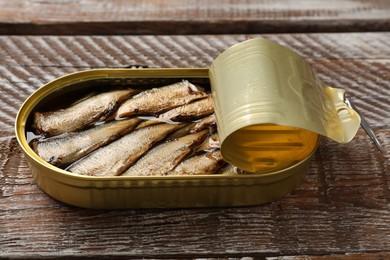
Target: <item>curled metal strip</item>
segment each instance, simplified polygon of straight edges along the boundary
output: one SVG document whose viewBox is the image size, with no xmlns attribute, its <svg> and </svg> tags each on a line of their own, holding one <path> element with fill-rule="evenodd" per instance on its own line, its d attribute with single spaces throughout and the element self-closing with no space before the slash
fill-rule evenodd
<svg viewBox="0 0 390 260">
<path fill-rule="evenodd" d="M 345 96 L 344 101 L 347 105 L 358 113 L 361 119 L 361 126 L 365 131 L 373 142 L 377 148 L 380 152 L 385 153 L 385 151 L 384 149 L 377 138 L 375 134 L 364 117 L 357 108 L 351 101 L 349 98 L 346 97 Z"/>
</svg>

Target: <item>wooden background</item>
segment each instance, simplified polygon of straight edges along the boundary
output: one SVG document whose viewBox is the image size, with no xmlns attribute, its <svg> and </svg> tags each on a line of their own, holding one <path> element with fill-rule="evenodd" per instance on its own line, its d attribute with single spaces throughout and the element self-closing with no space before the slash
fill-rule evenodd
<svg viewBox="0 0 390 260">
<path fill-rule="evenodd" d="M 389 1 L 326 1 L 328 5 L 321 1 L 260 1 L 260 5 L 253 1 L 229 1 L 223 5 L 217 1 L 176 2 L 169 5 L 164 1 L 152 1 L 142 4 L 120 1 L 105 2 L 95 1 L 0 1 L 0 30 L 3 34 L 0 38 L 0 257 L 70 258 L 89 257 L 124 258 L 218 258 L 317 259 L 390 259 L 390 82 Z M 20 106 L 27 96 L 43 84 L 64 74 L 89 68 L 122 67 L 132 64 L 139 64 L 155 67 L 207 67 L 220 52 L 239 41 L 261 36 L 274 40 L 293 49 L 306 58 L 323 81 L 332 86 L 344 88 L 370 123 L 386 151 L 385 155 L 378 152 L 362 129 L 351 143 L 340 145 L 324 138 L 312 162 L 306 179 L 298 189 L 278 201 L 255 207 L 185 209 L 88 210 L 68 206 L 52 199 L 40 190 L 32 178 L 25 159 L 14 137 L 14 119 Z M 269 23 L 274 25 L 270 31 L 248 27 L 240 34 L 219 34 L 224 33 L 237 33 L 238 27 L 246 23 L 256 24 Z M 126 27 L 131 24 L 142 29 L 149 22 L 162 25 L 144 31 Z M 222 22 L 234 26 L 217 32 L 214 25 Z M 188 25 L 193 21 L 202 25 L 197 28 Z M 177 23 L 178 29 L 173 31 L 170 22 Z M 297 30 L 293 29 L 296 23 L 304 24 Z M 273 34 L 252 34 L 273 31 Z M 118 34 L 146 34 L 152 35 L 118 35 Z M 72 6 L 64 11 L 61 6 Z M 82 36 L 66 34 L 91 34 Z"/>
<path fill-rule="evenodd" d="M 389 15 L 390 1 L 386 0 L 290 0 L 275 1 L 269 0 L 150 0 L 146 1 L 132 0 L 113 0 L 109 1 L 93 0 L 53 0 L 49 1 L 39 0 L 0 0 L 0 34 L 44 34 L 65 35 L 86 34 L 90 35 L 139 34 L 229 34 L 266 33 L 319 32 L 383 31 L 388 31 L 390 24 Z"/>
</svg>

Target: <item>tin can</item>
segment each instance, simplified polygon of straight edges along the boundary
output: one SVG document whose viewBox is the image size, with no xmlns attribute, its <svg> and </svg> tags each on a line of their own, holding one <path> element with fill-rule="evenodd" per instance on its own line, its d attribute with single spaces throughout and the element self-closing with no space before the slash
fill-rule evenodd
<svg viewBox="0 0 390 260">
<path fill-rule="evenodd" d="M 69 74 L 48 83 L 36 91 L 24 102 L 16 118 L 15 130 L 17 139 L 27 159 L 34 178 L 43 191 L 58 200 L 71 205 L 87 208 L 103 208 L 107 209 L 126 208 L 156 208 L 205 207 L 240 206 L 257 205 L 278 199 L 290 192 L 301 182 L 307 170 L 309 162 L 318 146 L 320 138 L 319 134 L 315 134 L 314 144 L 310 149 L 305 158 L 282 169 L 260 174 L 244 174 L 216 175 L 208 174 L 196 176 L 129 176 L 99 177 L 79 175 L 66 171 L 49 164 L 42 159 L 32 150 L 27 141 L 26 132 L 32 112 L 43 103 L 59 94 L 98 86 L 123 85 L 138 85 L 147 84 L 162 85 L 185 79 L 205 85 L 209 85 L 209 69 L 96 69 Z"/>
</svg>

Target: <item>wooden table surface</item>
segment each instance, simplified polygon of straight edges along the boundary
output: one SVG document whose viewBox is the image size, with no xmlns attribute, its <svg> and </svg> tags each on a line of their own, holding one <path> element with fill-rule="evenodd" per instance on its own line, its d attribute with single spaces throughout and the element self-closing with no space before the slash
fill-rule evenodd
<svg viewBox="0 0 390 260">
<path fill-rule="evenodd" d="M 116 1 L 99 5 L 97 1 L 0 1 L 0 12 L 9 16 L 0 15 L 0 111 L 0 257 L 26 258 L 81 257 L 132 258 L 238 258 L 299 259 L 309 257 L 313 259 L 390 259 L 390 42 L 388 1 L 325 1 L 330 4 L 317 6 L 306 1 L 296 1 L 297 6 L 292 5 L 292 1 L 260 1 L 264 6 L 253 1 L 231 1 L 219 11 L 214 1 L 195 1 L 196 7 L 177 2 L 170 7 L 163 1 L 151 1 L 147 4 L 134 4 L 134 18 L 128 2 Z M 96 210 L 82 209 L 65 205 L 49 197 L 36 184 L 14 135 L 14 119 L 19 108 L 28 95 L 47 82 L 68 73 L 90 68 L 121 67 L 133 64 L 140 64 L 152 67 L 207 67 L 218 54 L 228 47 L 243 40 L 260 36 L 276 41 L 291 48 L 306 58 L 323 81 L 331 86 L 344 88 L 353 99 L 376 133 L 387 153 L 381 154 L 361 129 L 351 143 L 341 145 L 324 138 L 312 162 L 303 184 L 290 194 L 277 201 L 260 206 L 228 208 Z M 148 33 L 156 35 L 110 35 L 104 25 L 100 37 L 95 23 L 119 24 L 123 28 L 133 23 L 139 25 L 160 19 L 164 22 L 161 31 L 113 28 L 113 34 L 141 34 Z M 258 24 L 268 22 L 274 25 L 272 34 L 256 34 L 264 31 L 249 26 L 240 34 L 217 34 L 213 22 L 233 25 L 234 29 L 221 29 L 226 33 L 235 33 L 244 22 Z M 198 34 L 196 28 L 172 30 L 168 25 L 171 14 L 176 25 L 188 26 L 188 20 L 202 23 Z M 71 5 L 75 13 L 69 14 L 57 8 L 61 5 Z M 71 35 L 69 23 L 80 24 L 73 34 L 89 33 L 84 36 Z M 94 16 L 93 10 L 110 9 L 106 16 Z M 307 23 L 298 32 L 292 29 L 294 23 Z M 198 35 L 208 31 L 215 34 Z M 125 7 L 113 9 L 114 5 Z M 208 17 L 202 22 L 199 17 Z M 194 35 L 176 35 L 180 33 Z"/>
<path fill-rule="evenodd" d="M 356 0 L 284 0 L 280 1 L 264 0 L 152 0 L 145 1 L 133 0 L 113 0 L 109 1 L 93 0 L 68 0 L 46 1 L 18 0 L 0 0 L 0 34 L 54 34 L 71 35 L 80 34 L 84 35 L 153 34 L 236 34 L 259 33 L 322 32 L 388 31 L 390 24 L 390 0 L 372 0 L 368 1 Z"/>
</svg>

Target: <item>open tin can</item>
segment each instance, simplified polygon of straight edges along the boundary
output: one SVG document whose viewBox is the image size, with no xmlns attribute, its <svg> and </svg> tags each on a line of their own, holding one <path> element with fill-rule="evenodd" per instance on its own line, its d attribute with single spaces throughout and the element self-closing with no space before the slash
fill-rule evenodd
<svg viewBox="0 0 390 260">
<path fill-rule="evenodd" d="M 335 139 L 333 133 L 325 130 L 330 126 L 323 123 L 328 119 L 322 116 L 316 123 L 300 121 L 296 123 L 285 113 L 275 121 L 269 116 L 276 113 L 268 113 L 268 118 L 264 117 L 245 120 L 239 119 L 249 117 L 233 115 L 236 120 L 224 121 L 226 109 L 222 107 L 225 101 L 239 102 L 232 95 L 230 99 L 223 98 L 232 91 L 232 85 L 241 82 L 246 86 L 253 84 L 244 80 L 229 80 L 234 73 L 227 69 L 226 73 L 221 73 L 231 57 L 239 61 L 238 56 L 228 54 L 227 58 L 222 55 L 222 66 L 219 57 L 210 69 L 98 69 L 78 72 L 61 77 L 46 84 L 31 95 L 23 104 L 16 118 L 15 130 L 17 139 L 28 161 L 34 178 L 39 186 L 48 194 L 58 200 L 71 205 L 88 208 L 140 208 L 163 207 L 171 208 L 186 207 L 209 207 L 257 205 L 275 200 L 287 194 L 300 184 L 306 173 L 310 160 L 318 146 L 321 134 Z M 240 139 L 228 139 L 230 134 L 252 126 L 266 127 L 259 132 L 273 135 L 275 130 L 283 133 L 300 130 L 307 131 L 311 137 L 306 140 L 309 144 L 300 155 L 299 159 L 289 159 L 288 163 L 274 163 L 272 167 L 249 174 L 213 174 L 173 176 L 126 176 L 100 177 L 80 175 L 55 167 L 39 157 L 29 145 L 27 134 L 33 112 L 46 103 L 55 101 L 75 92 L 98 88 L 103 89 L 112 86 L 162 86 L 182 80 L 188 80 L 212 91 L 216 109 L 218 130 L 222 144 L 222 155 L 226 150 L 229 158 L 234 152 L 232 144 Z M 338 104 L 339 109 L 348 111 L 349 116 L 342 114 L 344 118 L 337 131 L 345 131 L 336 133 L 344 139 L 339 142 L 349 141 L 356 132 L 360 122 L 359 116 L 349 107 L 339 100 L 344 92 L 325 87 L 324 96 L 317 97 L 318 93 L 309 93 L 316 101 L 320 100 L 324 101 L 322 109 L 329 115 L 328 106 Z M 261 158 L 250 158 L 242 163 L 238 163 L 234 156 L 226 161 L 249 171 L 253 162 L 262 161 L 262 167 L 268 163 Z M 288 81 L 307 87 L 308 79 L 318 80 L 313 76 L 302 78 L 302 74 L 309 75 L 310 70 L 300 71 L 304 74 L 295 73 L 298 78 L 287 77 Z M 278 93 L 282 90 L 265 90 L 266 104 L 277 104 Z M 249 49 L 264 44 L 267 52 L 273 50 L 274 43 L 262 39 L 260 43 L 253 40 Z M 253 73 L 263 64 L 254 65 L 244 59 L 240 69 L 236 70 L 238 74 L 250 67 L 254 68 Z M 289 143 L 297 144 L 288 138 L 284 148 L 289 149 Z M 268 105 L 268 112 L 273 109 L 281 110 Z M 245 41 L 243 47 L 239 52 L 246 51 Z M 275 148 L 270 140 L 267 145 Z M 276 147 L 276 151 L 280 151 L 282 147 Z M 231 142 L 224 148 L 226 141 Z M 251 59 L 258 59 L 258 54 Z M 293 108 L 301 109 L 302 105 Z M 280 83 L 282 79 L 275 78 Z M 307 107 L 310 111 L 310 101 Z M 288 102 L 292 100 L 284 97 Z M 337 114 L 338 110 L 333 106 Z M 233 50 L 238 48 L 234 45 Z"/>
</svg>

